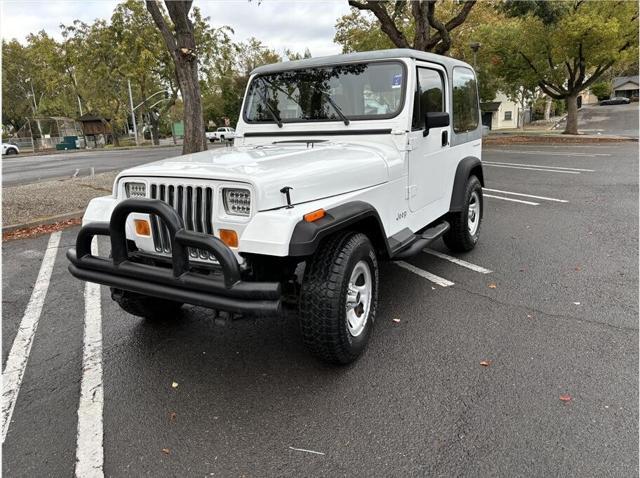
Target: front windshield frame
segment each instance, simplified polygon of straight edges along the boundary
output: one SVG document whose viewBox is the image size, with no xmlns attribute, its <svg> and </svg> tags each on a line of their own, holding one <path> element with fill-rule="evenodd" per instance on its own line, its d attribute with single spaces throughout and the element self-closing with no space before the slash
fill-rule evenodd
<svg viewBox="0 0 640 478">
<path fill-rule="evenodd" d="M 401 84 L 400 95 L 400 100 L 397 109 L 391 113 L 372 115 L 344 115 L 351 121 L 371 121 L 392 119 L 400 115 L 405 110 L 407 85 L 409 79 L 407 75 L 408 69 L 406 63 L 398 59 L 384 60 L 367 60 L 354 62 L 334 63 L 309 67 L 303 67 L 290 69 L 255 75 L 251 80 L 247 87 L 246 94 L 242 109 L 242 116 L 244 123 L 252 125 L 258 125 L 275 124 L 273 120 L 269 119 L 265 120 L 252 120 L 248 118 L 247 113 L 249 106 L 249 96 L 253 89 L 255 83 L 265 77 L 283 72 L 302 71 L 300 70 L 329 68 L 348 65 L 371 64 L 395 64 L 401 67 L 403 80 Z M 327 123 L 343 123 L 343 119 L 339 118 L 319 118 L 315 119 L 293 118 L 281 118 L 282 124 Z"/>
</svg>

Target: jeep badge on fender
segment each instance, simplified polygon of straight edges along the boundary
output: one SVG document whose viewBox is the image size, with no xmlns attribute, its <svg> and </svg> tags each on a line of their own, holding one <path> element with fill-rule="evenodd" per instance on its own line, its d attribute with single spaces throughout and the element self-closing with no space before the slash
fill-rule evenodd
<svg viewBox="0 0 640 478">
<path fill-rule="evenodd" d="M 295 298 L 303 338 L 311 352 L 328 363 L 348 364 L 361 355 L 369 340 L 378 308 L 379 261 L 412 257 L 440 236 L 453 251 L 470 251 L 478 242 L 483 212 L 480 115 L 475 73 L 468 64 L 448 57 L 406 49 L 394 49 L 291 61 L 259 67 L 252 72 L 233 139 L 233 146 L 159 161 L 123 171 L 116 177 L 112 195 L 90 201 L 74 249 L 68 250 L 69 270 L 77 278 L 110 286 L 112 298 L 127 312 L 150 320 L 179 317 L 179 308 L 185 303 L 209 308 L 226 317 L 278 315 L 285 297 Z M 112 250 L 109 259 L 91 255 L 91 243 L 95 235 L 110 236 Z"/>
</svg>

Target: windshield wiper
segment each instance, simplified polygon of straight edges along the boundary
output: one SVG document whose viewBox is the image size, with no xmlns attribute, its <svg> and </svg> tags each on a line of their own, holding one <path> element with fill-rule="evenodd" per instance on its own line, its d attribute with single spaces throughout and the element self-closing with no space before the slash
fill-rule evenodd
<svg viewBox="0 0 640 478">
<path fill-rule="evenodd" d="M 284 127 L 282 121 L 277 111 L 268 103 L 268 99 L 264 91 L 260 91 L 259 93 L 263 102 L 270 114 L 274 121 L 278 126 L 280 128 Z M 266 84 L 264 78 L 259 78 L 264 86 L 266 89 Z"/>
<path fill-rule="evenodd" d="M 328 93 L 324 91 L 320 91 L 321 94 L 333 108 L 340 118 L 341 118 L 345 125 L 349 125 L 350 121 L 349 120 L 344 114 L 331 97 Z"/>
</svg>

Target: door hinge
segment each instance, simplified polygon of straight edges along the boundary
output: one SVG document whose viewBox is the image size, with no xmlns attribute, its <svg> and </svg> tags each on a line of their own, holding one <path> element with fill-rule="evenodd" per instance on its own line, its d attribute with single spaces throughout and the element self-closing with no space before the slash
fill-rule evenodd
<svg viewBox="0 0 640 478">
<path fill-rule="evenodd" d="M 415 149 L 417 147 L 419 140 L 419 138 L 410 136 L 408 139 L 406 149 L 407 151 L 411 151 Z"/>
<path fill-rule="evenodd" d="M 408 185 L 406 189 L 406 198 L 404 199 L 409 199 L 416 196 L 417 192 L 417 185 Z"/>
</svg>

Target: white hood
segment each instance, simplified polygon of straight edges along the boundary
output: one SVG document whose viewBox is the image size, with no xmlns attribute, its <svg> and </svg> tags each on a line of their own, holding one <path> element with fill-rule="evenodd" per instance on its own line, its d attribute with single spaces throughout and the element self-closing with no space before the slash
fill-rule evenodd
<svg viewBox="0 0 640 478">
<path fill-rule="evenodd" d="M 255 192 L 258 211 L 286 206 L 285 196 L 279 191 L 286 186 L 292 187 L 290 194 L 293 205 L 349 192 L 387 182 L 389 178 L 387 159 L 398 153 L 392 149 L 381 145 L 366 145 L 330 142 L 316 143 L 295 142 L 297 143 L 247 146 L 218 149 L 167 159 L 132 168 L 122 172 L 118 177 L 167 177 L 242 182 L 252 185 Z"/>
</svg>

